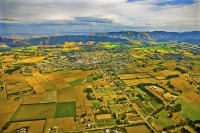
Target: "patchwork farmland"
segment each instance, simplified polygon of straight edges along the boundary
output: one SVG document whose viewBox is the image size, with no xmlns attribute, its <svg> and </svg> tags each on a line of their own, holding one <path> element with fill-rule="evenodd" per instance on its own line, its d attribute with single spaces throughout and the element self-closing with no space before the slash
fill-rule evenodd
<svg viewBox="0 0 200 133">
<path fill-rule="evenodd" d="M 142 132 L 158 132 L 172 130 L 178 130 L 186 126 L 191 126 L 190 123 L 197 124 L 200 119 L 199 108 L 200 97 L 199 92 L 199 62 L 194 61 L 195 56 L 190 53 L 183 55 L 189 59 L 183 58 L 179 61 L 179 56 L 183 56 L 180 51 L 175 51 L 170 44 L 165 44 L 167 48 L 157 46 L 156 42 L 151 42 L 153 46 L 149 46 L 150 49 L 145 48 L 143 43 L 136 43 L 141 46 L 134 45 L 126 46 L 123 51 L 120 43 L 116 43 L 102 42 L 103 43 L 88 42 L 87 44 L 95 50 L 93 52 L 83 51 L 87 48 L 79 42 L 67 42 L 59 47 L 49 47 L 43 48 L 31 46 L 24 50 L 23 47 L 12 48 L 10 52 L 15 52 L 16 57 L 8 53 L 0 57 L 2 61 L 0 85 L 1 86 L 0 95 L 0 124 L 1 132 L 16 132 L 22 129 L 31 132 L 98 132 L 117 131 L 122 133 L 136 130 Z M 183 44 L 182 50 L 187 48 Z M 186 63 L 190 63 L 189 67 Z M 173 47 L 177 46 L 174 43 Z"/>
</svg>

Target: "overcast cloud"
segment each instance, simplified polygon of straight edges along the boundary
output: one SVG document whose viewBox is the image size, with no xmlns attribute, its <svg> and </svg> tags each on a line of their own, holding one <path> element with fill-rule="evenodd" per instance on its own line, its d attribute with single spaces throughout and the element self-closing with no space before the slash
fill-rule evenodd
<svg viewBox="0 0 200 133">
<path fill-rule="evenodd" d="M 0 0 L 0 34 L 9 33 L 7 34 L 16 33 L 45 33 L 76 32 L 89 32 L 120 31 L 124 30 L 147 31 L 165 30 L 168 31 L 189 31 L 200 30 L 200 0 L 31 0 Z"/>
</svg>

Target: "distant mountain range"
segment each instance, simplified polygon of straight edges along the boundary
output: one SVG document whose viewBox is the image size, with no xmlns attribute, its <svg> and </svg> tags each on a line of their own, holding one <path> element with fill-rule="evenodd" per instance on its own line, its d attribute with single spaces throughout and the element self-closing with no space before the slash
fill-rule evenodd
<svg viewBox="0 0 200 133">
<path fill-rule="evenodd" d="M 101 42 L 119 42 L 128 44 L 132 41 L 130 40 L 148 41 L 167 42 L 175 41 L 180 42 L 185 42 L 193 44 L 197 44 L 200 45 L 200 31 L 186 32 L 180 32 L 182 33 L 176 32 L 154 31 L 155 32 L 141 32 L 130 31 L 126 31 L 122 32 L 116 32 L 100 33 L 96 33 L 85 35 L 72 35 L 52 36 L 47 37 L 27 38 L 24 39 L 14 38 L 0 37 L 0 43 L 4 43 L 10 46 L 23 45 L 28 45 L 51 44 L 49 45 L 56 44 L 64 44 L 65 41 L 84 42 L 90 41 Z"/>
</svg>

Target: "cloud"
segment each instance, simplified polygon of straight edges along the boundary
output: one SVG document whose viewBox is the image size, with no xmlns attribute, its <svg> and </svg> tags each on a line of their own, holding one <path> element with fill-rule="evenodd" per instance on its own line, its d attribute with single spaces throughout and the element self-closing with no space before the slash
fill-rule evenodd
<svg viewBox="0 0 200 133">
<path fill-rule="evenodd" d="M 62 30 L 71 31 L 83 30 L 92 31 L 98 30 L 105 31 L 112 30 L 110 31 L 129 30 L 157 30 L 180 31 L 199 30 L 199 12 L 200 2 L 197 0 L 129 0 L 63 0 L 36 0 L 32 1 L 22 0 L 0 0 L 0 22 L 3 23 L 2 30 L 7 30 L 14 31 L 14 29 L 18 27 L 19 31 L 21 25 L 27 26 L 22 28 L 26 31 L 25 28 L 34 30 L 34 28 L 40 27 L 40 31 L 41 30 L 47 31 L 46 27 L 54 29 L 52 31 L 58 31 Z"/>
</svg>

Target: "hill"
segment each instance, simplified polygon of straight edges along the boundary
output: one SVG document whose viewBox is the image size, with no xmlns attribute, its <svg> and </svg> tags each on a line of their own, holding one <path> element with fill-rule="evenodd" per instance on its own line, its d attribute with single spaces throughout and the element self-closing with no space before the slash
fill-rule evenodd
<svg viewBox="0 0 200 133">
<path fill-rule="evenodd" d="M 181 42 L 185 42 L 193 44 L 197 44 L 200 45 L 200 31 L 186 32 L 180 32 L 182 33 L 176 32 L 154 31 L 155 32 L 142 32 L 128 31 L 125 31 L 121 32 L 113 32 L 101 33 L 97 33 L 86 35 L 68 35 L 58 36 L 40 37 L 36 38 L 20 39 L 1 37 L 0 38 L 0 43 L 4 43 L 10 46 L 23 45 L 29 45 L 50 44 L 63 44 L 67 41 L 82 42 L 94 41 L 95 42 L 119 42 L 126 43 L 126 44 L 131 42 L 131 40 L 148 41 L 152 41 L 169 42 L 174 41 Z"/>
</svg>

